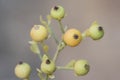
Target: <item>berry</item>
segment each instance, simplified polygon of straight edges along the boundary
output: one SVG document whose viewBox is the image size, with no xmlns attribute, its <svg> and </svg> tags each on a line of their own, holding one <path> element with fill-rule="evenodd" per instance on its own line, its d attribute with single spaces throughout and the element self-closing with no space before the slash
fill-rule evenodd
<svg viewBox="0 0 120 80">
<path fill-rule="evenodd" d="M 18 78 L 22 79 L 26 79 L 30 76 L 31 70 L 31 68 L 29 64 L 24 62 L 18 62 L 20 63 L 16 65 L 15 70 L 15 74 Z"/>
<path fill-rule="evenodd" d="M 63 7 L 61 6 L 54 6 L 51 10 L 50 14 L 53 19 L 60 20 L 63 18 L 64 18 L 65 12 Z"/>
<path fill-rule="evenodd" d="M 41 64 L 41 68 L 42 72 L 44 72 L 46 74 L 51 75 L 55 72 L 56 68 L 55 63 L 51 60 L 47 58 L 45 60 L 44 58 Z"/>
<path fill-rule="evenodd" d="M 97 40 L 101 39 L 104 35 L 104 31 L 103 27 L 98 24 L 97 22 L 93 22 L 89 29 L 88 30 L 88 36 L 92 38 L 93 40 Z"/>
<path fill-rule="evenodd" d="M 80 60 L 76 61 L 76 62 L 74 66 L 74 70 L 77 76 L 83 76 L 87 74 L 89 72 L 90 66 L 89 66 L 87 61 L 85 60 Z"/>
<path fill-rule="evenodd" d="M 46 28 L 42 25 L 34 25 L 31 30 L 30 35 L 33 40 L 37 42 L 40 42 L 46 39 L 47 39 L 48 36 L 48 32 Z"/>
<path fill-rule="evenodd" d="M 82 35 L 80 31 L 76 29 L 72 28 L 72 29 L 67 30 L 63 36 L 63 41 L 69 46 L 74 47 L 78 45 L 81 41 L 82 39 Z"/>
</svg>

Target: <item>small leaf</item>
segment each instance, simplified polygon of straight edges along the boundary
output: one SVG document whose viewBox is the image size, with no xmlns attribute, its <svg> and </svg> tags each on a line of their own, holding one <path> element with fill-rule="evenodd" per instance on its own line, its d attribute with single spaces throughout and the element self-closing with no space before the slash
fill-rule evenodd
<svg viewBox="0 0 120 80">
<path fill-rule="evenodd" d="M 55 77 L 55 75 L 48 75 L 48 76 L 50 79 L 54 79 Z"/>
<path fill-rule="evenodd" d="M 51 21 L 52 17 L 49 15 L 47 15 L 48 25 L 52 24 L 51 23 Z"/>
<path fill-rule="evenodd" d="M 43 19 L 41 15 L 40 17 L 40 21 L 42 25 L 47 26 L 47 22 L 44 20 Z"/>
<path fill-rule="evenodd" d="M 39 48 L 37 44 L 37 42 L 33 41 L 29 41 L 31 51 L 37 54 L 40 54 L 40 52 Z"/>
<path fill-rule="evenodd" d="M 42 71 L 38 68 L 36 68 L 36 71 L 40 73 L 42 73 Z"/>
<path fill-rule="evenodd" d="M 99 23 L 96 21 L 95 20 L 92 24 L 92 25 L 97 24 Z"/>
<path fill-rule="evenodd" d="M 38 68 L 36 68 L 36 70 L 38 73 L 37 74 L 41 80 L 44 80 L 42 73 L 42 71 Z"/>
<path fill-rule="evenodd" d="M 47 53 L 49 49 L 48 45 L 45 44 L 43 47 L 44 51 Z"/>
</svg>

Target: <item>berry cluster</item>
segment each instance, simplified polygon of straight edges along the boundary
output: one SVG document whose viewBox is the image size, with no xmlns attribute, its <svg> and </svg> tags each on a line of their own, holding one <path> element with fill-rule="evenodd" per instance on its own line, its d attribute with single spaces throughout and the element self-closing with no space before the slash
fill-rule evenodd
<svg viewBox="0 0 120 80">
<path fill-rule="evenodd" d="M 89 37 L 93 39 L 93 40 L 97 40 L 101 39 L 104 35 L 104 31 L 102 27 L 96 21 L 92 23 L 92 25 L 82 33 L 77 29 L 75 28 L 69 28 L 64 26 L 61 21 L 65 16 L 65 11 L 63 7 L 61 6 L 54 6 L 51 10 L 49 15 L 47 17 L 47 21 L 43 20 L 41 16 L 40 19 L 41 25 L 34 25 L 31 30 L 30 32 L 30 36 L 32 40 L 33 41 L 29 41 L 31 51 L 39 56 L 40 60 L 42 61 L 39 68 L 36 69 L 38 73 L 39 78 L 42 80 L 48 80 L 50 77 L 51 79 L 55 77 L 53 74 L 56 70 L 63 69 L 73 70 L 75 74 L 75 75 L 79 76 L 83 76 L 87 74 L 89 72 L 90 68 L 90 66 L 87 60 L 71 60 L 67 65 L 63 66 L 57 66 L 56 63 L 57 58 L 59 54 L 66 46 L 75 47 L 79 45 L 84 38 Z M 19 78 L 25 80 L 29 80 L 29 77 L 31 72 L 31 68 L 29 64 L 24 62 L 20 62 L 16 65 L 15 70 L 15 75 Z M 47 40 L 52 37 L 54 39 L 57 45 L 57 48 L 53 58 L 50 58 L 49 55 L 49 47 L 45 42 L 45 40 Z M 57 20 L 60 26 L 60 28 L 62 35 L 61 40 L 58 40 L 58 39 L 54 32 L 50 26 L 51 22 L 52 18 L 53 19 Z M 44 51 L 44 54 L 41 54 L 41 52 L 38 46 L 39 44 L 41 45 Z M 46 77 L 46 78 L 43 77 L 47 76 Z"/>
</svg>

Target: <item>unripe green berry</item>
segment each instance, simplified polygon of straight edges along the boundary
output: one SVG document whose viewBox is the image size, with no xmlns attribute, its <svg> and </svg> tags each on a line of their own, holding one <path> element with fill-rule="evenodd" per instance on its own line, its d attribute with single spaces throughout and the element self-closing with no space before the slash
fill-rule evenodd
<svg viewBox="0 0 120 80">
<path fill-rule="evenodd" d="M 97 22 L 93 22 L 93 23 L 88 30 L 88 36 L 92 38 L 93 40 L 97 40 L 101 39 L 104 35 L 104 31 L 102 27 L 103 26 L 100 26 Z"/>
<path fill-rule="evenodd" d="M 14 71 L 16 76 L 21 79 L 26 79 L 30 76 L 31 70 L 31 68 L 29 64 L 24 62 L 19 62 L 19 64 L 17 64 Z"/>
<path fill-rule="evenodd" d="M 74 66 L 74 70 L 76 75 L 78 76 L 82 76 L 86 75 L 89 71 L 90 67 L 87 61 L 85 60 L 80 60 L 76 61 L 76 62 Z"/>
<path fill-rule="evenodd" d="M 41 64 L 41 68 L 42 72 L 44 72 L 46 74 L 51 75 L 55 72 L 56 68 L 55 64 L 52 60 L 48 59 L 44 59 L 46 60 L 43 60 Z"/>
<path fill-rule="evenodd" d="M 60 20 L 63 18 L 64 18 L 65 12 L 64 8 L 61 6 L 54 6 L 51 10 L 50 14 L 53 19 Z"/>
</svg>

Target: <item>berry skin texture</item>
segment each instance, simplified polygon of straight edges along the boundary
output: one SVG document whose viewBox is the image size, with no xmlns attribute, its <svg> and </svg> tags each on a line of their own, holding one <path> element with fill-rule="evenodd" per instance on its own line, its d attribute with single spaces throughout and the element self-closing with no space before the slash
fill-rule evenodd
<svg viewBox="0 0 120 80">
<path fill-rule="evenodd" d="M 95 21 L 95 23 L 94 21 L 88 30 L 88 36 L 92 38 L 93 40 L 97 40 L 101 39 L 104 35 L 104 31 L 102 27 Z"/>
<path fill-rule="evenodd" d="M 44 72 L 46 74 L 51 75 L 55 72 L 56 68 L 55 64 L 52 60 L 48 59 L 44 59 L 46 60 L 43 60 L 41 64 L 41 68 L 42 72 Z"/>
<path fill-rule="evenodd" d="M 48 36 L 48 32 L 46 28 L 42 25 L 34 25 L 31 30 L 30 33 L 30 35 L 33 41 L 40 42 L 45 40 L 45 38 L 46 40 Z"/>
<path fill-rule="evenodd" d="M 76 75 L 79 76 L 83 76 L 87 74 L 89 72 L 90 66 L 89 66 L 87 61 L 85 60 L 80 60 L 76 61 L 76 62 L 74 66 L 74 70 Z"/>
<path fill-rule="evenodd" d="M 63 17 L 64 19 L 65 12 L 64 8 L 61 6 L 54 6 L 51 10 L 50 14 L 52 18 L 60 21 Z"/>
<path fill-rule="evenodd" d="M 73 29 L 68 29 L 63 36 L 63 41 L 69 46 L 74 47 L 78 45 L 80 44 L 78 43 L 80 43 L 82 39 L 82 35 L 80 31 L 76 29 L 72 28 Z"/>
<path fill-rule="evenodd" d="M 21 79 L 26 79 L 30 76 L 31 70 L 31 68 L 29 64 L 24 62 L 19 62 L 19 64 L 17 64 L 14 71 L 16 76 Z"/>
</svg>

